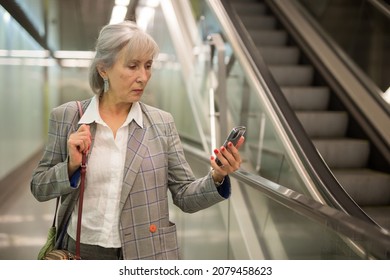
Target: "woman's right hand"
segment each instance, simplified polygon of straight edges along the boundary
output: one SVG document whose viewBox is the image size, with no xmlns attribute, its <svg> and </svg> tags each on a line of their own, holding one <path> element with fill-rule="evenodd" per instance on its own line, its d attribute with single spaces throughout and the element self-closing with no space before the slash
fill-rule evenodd
<svg viewBox="0 0 390 280">
<path fill-rule="evenodd" d="M 90 148 L 92 140 L 89 126 L 85 124 L 82 124 L 77 131 L 71 134 L 67 142 L 69 159 L 68 162 L 68 173 L 70 178 L 76 170 L 81 166 L 82 158 L 82 154 L 87 154 Z"/>
</svg>

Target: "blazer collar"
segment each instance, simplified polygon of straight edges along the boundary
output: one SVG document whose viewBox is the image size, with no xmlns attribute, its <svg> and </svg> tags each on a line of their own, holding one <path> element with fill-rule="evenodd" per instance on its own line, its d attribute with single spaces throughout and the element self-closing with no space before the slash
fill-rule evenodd
<svg viewBox="0 0 390 280">
<path fill-rule="evenodd" d="M 145 125 L 143 128 L 137 125 L 136 122 L 131 122 L 129 125 L 129 131 L 127 149 L 125 164 L 124 169 L 124 176 L 122 188 L 120 205 L 121 211 L 132 188 L 140 167 L 148 148 L 146 144 L 146 130 Z"/>
</svg>

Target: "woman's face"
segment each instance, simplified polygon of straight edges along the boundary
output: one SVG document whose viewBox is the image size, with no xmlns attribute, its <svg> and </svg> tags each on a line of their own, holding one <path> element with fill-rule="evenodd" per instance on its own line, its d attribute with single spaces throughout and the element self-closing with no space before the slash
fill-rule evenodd
<svg viewBox="0 0 390 280">
<path fill-rule="evenodd" d="M 109 82 L 109 90 L 106 94 L 111 95 L 116 98 L 118 102 L 131 103 L 139 101 L 150 78 L 153 59 L 147 55 L 143 55 L 135 57 L 130 60 L 126 59 L 123 49 L 118 55 L 118 57 L 114 65 L 110 68 L 106 70 Z"/>
</svg>

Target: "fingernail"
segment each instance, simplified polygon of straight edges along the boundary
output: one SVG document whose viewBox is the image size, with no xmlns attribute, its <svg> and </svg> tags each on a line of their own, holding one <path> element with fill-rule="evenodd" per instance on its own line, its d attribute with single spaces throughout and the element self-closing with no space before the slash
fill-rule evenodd
<svg viewBox="0 0 390 280">
<path fill-rule="evenodd" d="M 233 144 L 230 142 L 228 144 L 229 147 L 232 147 Z"/>
<path fill-rule="evenodd" d="M 214 156 L 211 156 L 210 159 L 213 160 L 215 159 Z"/>
<path fill-rule="evenodd" d="M 221 147 L 221 150 L 224 151 L 225 151 L 225 147 Z"/>
<path fill-rule="evenodd" d="M 217 154 L 219 153 L 218 149 L 214 149 L 214 153 Z"/>
</svg>

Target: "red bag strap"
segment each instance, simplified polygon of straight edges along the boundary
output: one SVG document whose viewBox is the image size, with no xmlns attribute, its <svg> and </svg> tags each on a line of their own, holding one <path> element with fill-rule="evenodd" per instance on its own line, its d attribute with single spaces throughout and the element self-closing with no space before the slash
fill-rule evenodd
<svg viewBox="0 0 390 280">
<path fill-rule="evenodd" d="M 81 224 L 82 216 L 83 200 L 85 184 L 85 179 L 87 163 L 87 156 L 84 152 L 82 156 L 81 173 L 80 192 L 79 199 L 78 218 L 77 222 L 76 241 L 76 254 L 75 258 L 77 259 L 81 259 L 80 254 L 80 244 Z M 80 101 L 77 101 L 77 104 L 80 118 L 82 117 L 83 113 L 82 107 Z"/>
</svg>

